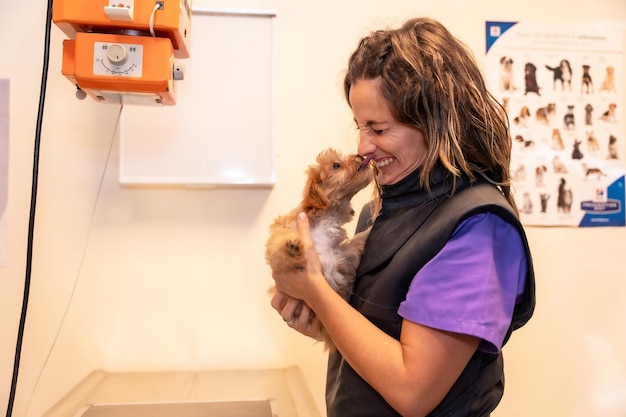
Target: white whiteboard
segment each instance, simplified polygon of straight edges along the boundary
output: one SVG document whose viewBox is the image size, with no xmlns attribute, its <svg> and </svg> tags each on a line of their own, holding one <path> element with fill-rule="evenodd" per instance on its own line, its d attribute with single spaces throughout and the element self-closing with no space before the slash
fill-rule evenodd
<svg viewBox="0 0 626 417">
<path fill-rule="evenodd" d="M 273 140 L 273 14 L 269 12 L 236 12 L 193 9 L 190 58 L 181 60 L 185 67 L 184 80 L 176 81 L 177 105 L 163 107 L 125 106 L 120 127 L 120 155 L 119 182 L 125 184 L 220 186 L 272 186 L 275 182 Z"/>
</svg>

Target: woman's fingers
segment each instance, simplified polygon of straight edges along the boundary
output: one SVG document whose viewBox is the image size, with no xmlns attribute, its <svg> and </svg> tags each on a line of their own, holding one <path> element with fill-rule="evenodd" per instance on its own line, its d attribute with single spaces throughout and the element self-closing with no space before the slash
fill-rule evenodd
<svg viewBox="0 0 626 417">
<path fill-rule="evenodd" d="M 271 303 L 272 307 L 279 312 L 282 317 L 284 321 L 291 325 L 295 325 L 297 319 L 299 314 L 302 309 L 302 302 L 299 300 L 290 297 L 279 291 L 272 297 Z"/>
<path fill-rule="evenodd" d="M 271 304 L 274 309 L 279 312 L 285 323 L 299 332 L 321 341 L 321 323 L 309 306 L 299 300 L 290 297 L 279 291 L 272 296 Z"/>
<path fill-rule="evenodd" d="M 305 304 L 301 304 L 301 311 L 297 318 L 293 328 L 301 333 L 321 341 L 321 323 L 312 310 Z"/>
<path fill-rule="evenodd" d="M 275 290 L 274 291 L 270 303 L 273 309 L 280 313 L 280 312 L 284 306 L 287 300 L 286 301 L 287 296 L 283 293 L 279 291 Z"/>
</svg>

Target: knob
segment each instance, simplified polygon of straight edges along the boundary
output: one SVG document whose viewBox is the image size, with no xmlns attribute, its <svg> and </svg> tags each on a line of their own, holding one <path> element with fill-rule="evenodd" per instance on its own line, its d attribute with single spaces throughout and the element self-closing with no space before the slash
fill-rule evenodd
<svg viewBox="0 0 626 417">
<path fill-rule="evenodd" d="M 77 85 L 77 89 L 75 93 L 76 99 L 77 97 L 80 101 L 81 100 L 85 99 L 87 95 L 85 91 L 83 90 Z"/>
<path fill-rule="evenodd" d="M 172 69 L 172 76 L 174 80 L 182 80 L 184 79 L 184 75 L 185 69 L 184 64 L 178 62 L 174 62 Z"/>
<path fill-rule="evenodd" d="M 125 47 L 123 45 L 115 43 L 108 46 L 107 51 L 107 59 L 113 64 L 118 66 L 122 65 L 126 62 L 128 58 L 128 54 Z"/>
</svg>

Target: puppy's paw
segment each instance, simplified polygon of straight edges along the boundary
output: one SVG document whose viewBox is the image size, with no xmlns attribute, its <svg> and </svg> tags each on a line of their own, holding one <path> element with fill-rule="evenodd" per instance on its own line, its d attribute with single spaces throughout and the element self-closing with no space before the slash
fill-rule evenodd
<svg viewBox="0 0 626 417">
<path fill-rule="evenodd" d="M 301 257 L 303 254 L 299 238 L 295 240 L 289 240 L 285 243 L 285 247 L 286 251 L 290 256 L 295 257 Z"/>
</svg>

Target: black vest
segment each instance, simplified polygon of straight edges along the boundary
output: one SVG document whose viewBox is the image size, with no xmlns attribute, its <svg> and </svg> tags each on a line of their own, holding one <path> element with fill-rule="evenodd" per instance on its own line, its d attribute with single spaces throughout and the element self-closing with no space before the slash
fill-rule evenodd
<svg viewBox="0 0 626 417">
<path fill-rule="evenodd" d="M 492 212 L 516 227 L 522 238 L 528 262 L 528 270 L 523 297 L 515 306 L 512 322 L 505 340 L 505 344 L 512 331 L 524 325 L 531 318 L 535 304 L 535 284 L 532 260 L 525 233 L 516 215 L 498 188 L 489 184 L 477 184 L 459 188 L 451 199 L 446 195 L 409 204 L 399 204 L 386 210 L 384 205 L 372 228 L 358 272 L 354 291 L 350 301 L 351 305 L 387 334 L 399 340 L 402 318 L 397 313 L 399 305 L 405 298 L 412 280 L 417 272 L 442 249 L 458 225 L 470 216 L 482 212 Z M 504 382 L 502 354 L 490 354 L 476 351 L 459 378 L 440 404 L 428 415 L 432 417 L 486 417 L 496 407 L 502 397 Z M 383 417 L 400 415 L 352 369 L 336 350 L 329 357 L 326 394 L 328 417 Z M 357 231 L 365 229 L 370 215 L 366 207 L 361 214 Z"/>
</svg>

